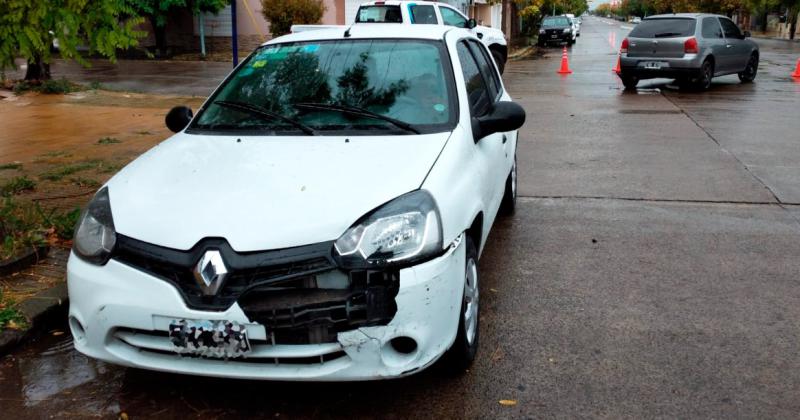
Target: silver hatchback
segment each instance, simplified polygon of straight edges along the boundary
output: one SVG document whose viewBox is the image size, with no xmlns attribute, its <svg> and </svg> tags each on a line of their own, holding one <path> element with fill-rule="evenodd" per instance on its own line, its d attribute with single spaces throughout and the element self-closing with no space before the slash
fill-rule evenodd
<svg viewBox="0 0 800 420">
<path fill-rule="evenodd" d="M 749 39 L 749 31 L 742 32 L 733 21 L 724 16 L 708 14 L 670 14 L 650 16 L 646 18 L 629 33 L 628 37 L 623 40 L 620 52 L 620 69 L 619 76 L 627 89 L 635 88 L 639 80 L 655 78 L 675 78 L 680 85 L 693 86 L 703 90 L 709 88 L 713 77 L 737 73 L 742 82 L 752 82 L 757 74 L 759 59 L 759 50 L 757 44 Z"/>
</svg>

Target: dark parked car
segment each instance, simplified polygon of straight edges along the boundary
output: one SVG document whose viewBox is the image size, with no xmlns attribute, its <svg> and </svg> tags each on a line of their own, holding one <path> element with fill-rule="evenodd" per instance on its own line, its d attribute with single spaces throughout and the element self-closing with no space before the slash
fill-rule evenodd
<svg viewBox="0 0 800 420">
<path fill-rule="evenodd" d="M 541 47 L 551 43 L 556 43 L 560 44 L 565 43 L 571 45 L 576 42 L 577 34 L 570 18 L 566 16 L 548 16 L 543 19 L 541 27 L 539 31 L 538 40 L 538 45 Z"/>
<path fill-rule="evenodd" d="M 654 78 L 674 78 L 682 85 L 691 85 L 701 89 L 707 89 L 710 85 L 713 77 L 737 73 L 741 81 L 746 83 L 753 81 L 757 74 L 759 59 L 759 50 L 757 44 L 748 38 L 749 32 L 741 32 L 734 22 L 725 16 L 706 14 L 670 14 L 652 16 L 645 19 L 631 31 L 627 38 L 623 40 L 620 52 L 621 70 L 619 74 L 626 88 L 634 89 L 639 80 Z"/>
</svg>

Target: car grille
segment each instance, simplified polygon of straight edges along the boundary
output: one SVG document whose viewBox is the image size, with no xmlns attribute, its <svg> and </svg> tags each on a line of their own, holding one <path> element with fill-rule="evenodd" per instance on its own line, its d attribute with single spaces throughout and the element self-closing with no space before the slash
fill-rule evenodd
<svg viewBox="0 0 800 420">
<path fill-rule="evenodd" d="M 250 321 L 265 325 L 274 344 L 307 344 L 336 342 L 337 333 L 364 326 L 387 325 L 397 312 L 395 298 L 399 290 L 399 270 L 340 270 L 331 256 L 332 243 L 323 243 L 287 249 L 244 253 L 236 253 L 224 239 L 214 238 L 204 239 L 188 251 L 175 250 L 150 244 L 119 234 L 113 259 L 147 273 L 170 283 L 179 291 L 188 307 L 200 310 L 225 311 L 236 301 Z M 205 296 L 193 275 L 194 267 L 206 251 L 213 249 L 221 253 L 229 272 L 225 281 L 214 296 Z"/>
</svg>

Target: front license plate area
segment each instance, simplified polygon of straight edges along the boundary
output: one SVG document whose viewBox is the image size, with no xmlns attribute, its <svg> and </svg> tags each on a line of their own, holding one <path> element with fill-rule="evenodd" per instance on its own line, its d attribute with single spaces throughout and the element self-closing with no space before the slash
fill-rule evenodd
<svg viewBox="0 0 800 420">
<path fill-rule="evenodd" d="M 251 350 L 245 326 L 232 321 L 218 320 L 175 320 L 170 323 L 169 330 L 169 337 L 175 353 L 217 358 L 234 358 L 246 356 Z"/>
<path fill-rule="evenodd" d="M 558 35 L 556 34 L 554 34 L 550 36 L 552 37 L 550 38 L 554 39 L 558 38 Z"/>
<path fill-rule="evenodd" d="M 669 63 L 665 62 L 655 61 L 649 61 L 648 62 L 644 62 L 640 65 L 644 68 L 647 69 L 659 70 L 658 69 L 669 67 Z"/>
</svg>

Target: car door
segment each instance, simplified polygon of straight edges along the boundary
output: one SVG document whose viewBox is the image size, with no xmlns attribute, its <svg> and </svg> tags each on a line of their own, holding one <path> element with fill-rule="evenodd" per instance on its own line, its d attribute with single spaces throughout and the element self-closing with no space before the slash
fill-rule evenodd
<svg viewBox="0 0 800 420">
<path fill-rule="evenodd" d="M 723 71 L 726 65 L 727 53 L 726 43 L 723 34 L 722 28 L 719 21 L 716 17 L 704 17 L 701 22 L 702 27 L 701 28 L 702 42 L 701 47 L 707 47 L 711 49 L 711 53 L 716 59 L 716 72 Z"/>
<path fill-rule="evenodd" d="M 726 55 L 728 61 L 727 72 L 739 72 L 743 71 L 747 64 L 750 53 L 748 46 L 745 42 L 741 32 L 737 26 L 729 19 L 721 16 L 719 19 L 723 29 L 723 33 L 725 37 L 727 54 Z"/>
<path fill-rule="evenodd" d="M 494 218 L 504 191 L 504 185 L 507 172 L 504 162 L 505 158 L 505 146 L 503 139 L 508 137 L 502 133 L 495 133 L 481 139 L 474 144 L 477 155 L 478 168 L 472 168 L 481 174 L 481 198 L 486 205 L 487 217 L 486 221 L 491 222 Z M 476 56 L 474 52 L 475 48 L 470 46 L 468 40 L 460 40 L 457 44 L 456 51 L 461 65 L 462 73 L 466 87 L 471 118 L 478 118 L 490 112 L 498 97 L 496 90 L 482 68 L 486 68 L 485 59 L 479 62 L 480 54 Z"/>
</svg>

